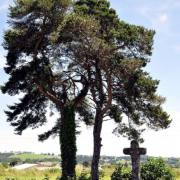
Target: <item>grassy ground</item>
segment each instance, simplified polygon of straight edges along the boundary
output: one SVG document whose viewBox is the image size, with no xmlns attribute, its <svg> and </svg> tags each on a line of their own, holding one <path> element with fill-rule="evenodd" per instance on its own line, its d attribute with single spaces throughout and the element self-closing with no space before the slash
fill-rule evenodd
<svg viewBox="0 0 180 180">
<path fill-rule="evenodd" d="M 176 172 L 177 176 L 176 180 L 180 180 L 180 168 L 176 169 L 173 170 Z"/>
<path fill-rule="evenodd" d="M 61 176 L 61 170 L 56 168 L 49 169 L 43 170 L 42 171 L 35 168 L 31 169 L 23 170 L 14 170 L 16 169 L 5 170 L 1 165 L 0 168 L 0 180 L 6 180 L 6 178 L 18 178 L 18 180 L 33 180 L 31 179 L 38 180 L 42 180 L 46 177 L 44 176 L 47 175 L 50 177 L 50 180 L 57 180 L 55 179 L 59 176 Z M 114 172 L 115 168 L 105 168 L 103 171 L 105 176 L 104 176 L 103 180 L 110 180 L 110 175 Z M 82 173 L 83 169 L 78 167 L 76 169 L 76 174 L 78 177 Z M 87 173 L 87 177 L 91 176 L 90 175 L 90 168 L 87 168 L 83 171 Z"/>
<path fill-rule="evenodd" d="M 48 169 L 42 171 L 35 168 L 31 169 L 23 170 L 17 170 L 13 169 L 7 170 L 4 169 L 0 163 L 0 180 L 6 180 L 6 178 L 14 178 L 14 180 L 16 180 L 17 177 L 18 179 L 19 180 L 42 180 L 46 177 L 44 176 L 47 175 L 50 177 L 50 180 L 57 180 L 55 179 L 59 176 L 61 176 L 61 170 L 56 168 Z M 114 172 L 115 168 L 116 167 L 112 167 L 110 168 L 106 167 L 106 168 L 101 171 L 103 171 L 105 176 L 104 177 L 102 180 L 111 180 L 110 175 Z M 79 176 L 83 170 L 83 168 L 77 167 L 76 170 L 76 175 Z M 174 169 L 175 173 L 176 171 L 177 176 L 176 180 L 180 180 L 180 169 Z M 87 178 L 90 174 L 90 168 L 86 168 L 84 171 L 88 173 Z"/>
</svg>

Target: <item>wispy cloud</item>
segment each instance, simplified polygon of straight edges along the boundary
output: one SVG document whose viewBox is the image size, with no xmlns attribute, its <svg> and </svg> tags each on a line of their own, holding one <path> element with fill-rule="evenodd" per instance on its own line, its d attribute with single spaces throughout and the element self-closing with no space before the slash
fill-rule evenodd
<svg viewBox="0 0 180 180">
<path fill-rule="evenodd" d="M 151 22 L 152 28 L 156 30 L 157 31 L 163 32 L 167 34 L 169 34 L 169 25 L 170 17 L 169 13 L 165 12 L 166 6 L 162 7 L 161 5 L 159 8 L 155 6 L 160 6 L 158 5 L 150 4 L 148 5 L 142 6 L 135 9 L 135 11 L 145 17 Z"/>
<path fill-rule="evenodd" d="M 148 20 L 151 22 L 151 27 L 157 31 L 165 33 L 168 36 L 175 36 L 175 33 L 177 36 L 177 32 L 172 32 L 173 27 L 172 24 L 176 17 L 174 15 L 174 10 L 176 10 L 180 9 L 180 2 L 177 2 L 177 0 L 163 0 L 155 1 L 155 0 L 143 2 L 143 4 L 141 0 L 134 6 L 133 6 L 131 10 L 133 10 L 137 13 L 143 16 Z"/>
<path fill-rule="evenodd" d="M 169 21 L 170 19 L 168 14 L 164 13 L 160 14 L 158 14 L 154 16 L 149 17 L 150 20 L 152 24 L 152 28 L 153 28 L 157 31 L 163 32 L 167 34 L 170 34 L 169 29 Z"/>
<path fill-rule="evenodd" d="M 168 19 L 168 15 L 166 14 L 157 15 L 160 16 L 158 18 L 160 22 L 164 24 Z"/>
</svg>

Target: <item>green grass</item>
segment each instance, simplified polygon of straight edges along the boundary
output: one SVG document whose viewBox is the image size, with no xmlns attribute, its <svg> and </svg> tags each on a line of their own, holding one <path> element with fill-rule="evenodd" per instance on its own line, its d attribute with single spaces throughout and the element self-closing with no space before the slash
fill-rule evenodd
<svg viewBox="0 0 180 180">
<path fill-rule="evenodd" d="M 47 155 L 33 154 L 22 154 L 20 155 L 16 154 L 12 156 L 9 157 L 12 158 L 19 158 L 23 161 L 25 161 L 27 159 L 37 159 L 52 158 L 56 158 L 61 159 L 60 156 L 55 156 Z"/>
<path fill-rule="evenodd" d="M 6 178 L 18 178 L 18 180 L 30 180 L 34 179 L 38 180 L 42 180 L 44 179 L 46 174 L 50 177 L 50 180 L 56 180 L 57 177 L 62 175 L 60 174 L 62 173 L 60 169 L 55 168 L 43 170 L 39 170 L 35 168 L 24 170 L 14 170 L 16 169 L 5 170 L 5 167 L 4 169 L 1 163 L 0 164 L 0 180 L 6 180 Z M 114 172 L 115 168 L 116 167 L 111 166 L 111 168 L 108 168 L 108 165 L 107 167 L 103 169 L 105 177 L 101 180 L 111 180 L 110 175 Z M 180 169 L 172 169 L 176 172 L 177 176 L 176 180 L 180 180 Z M 78 177 L 81 173 L 82 171 L 82 168 L 78 168 L 80 167 L 76 168 L 76 174 Z M 86 170 L 84 170 L 88 173 L 88 177 L 90 174 L 90 168 L 86 168 Z"/>
<path fill-rule="evenodd" d="M 124 164 L 126 161 L 129 165 L 131 162 L 131 161 L 120 160 L 122 161 L 116 161 L 117 164 L 122 163 L 120 164 Z M 107 161 L 107 163 L 108 163 L 108 162 Z"/>
<path fill-rule="evenodd" d="M 57 177 L 62 175 L 60 174 L 62 173 L 60 169 L 55 168 L 43 170 L 39 170 L 35 168 L 24 170 L 18 170 L 14 169 L 6 170 L 3 168 L 2 167 L 0 163 L 0 180 L 5 180 L 7 178 L 18 178 L 18 180 L 32 180 L 30 179 L 42 180 L 44 179 L 46 174 L 50 177 L 50 180 L 56 180 Z M 110 180 L 110 175 L 114 172 L 115 168 L 106 168 L 104 169 L 105 177 L 101 180 Z M 80 168 L 76 168 L 76 175 L 79 176 L 81 175 L 82 169 Z M 88 174 L 89 177 L 90 173 L 90 168 L 86 168 L 86 170 L 85 170 Z"/>
</svg>

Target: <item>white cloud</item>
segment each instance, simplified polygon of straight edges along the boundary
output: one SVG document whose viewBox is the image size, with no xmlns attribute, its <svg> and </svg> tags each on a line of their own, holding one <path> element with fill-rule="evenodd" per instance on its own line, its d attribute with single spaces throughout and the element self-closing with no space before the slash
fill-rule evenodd
<svg viewBox="0 0 180 180">
<path fill-rule="evenodd" d="M 163 23 L 167 22 L 168 18 L 168 15 L 166 14 L 157 15 L 160 17 L 158 18 L 161 23 Z"/>
<path fill-rule="evenodd" d="M 162 2 L 160 1 L 156 2 L 150 1 L 151 3 L 148 2 L 147 4 L 140 5 L 134 10 L 139 14 L 140 14 L 146 18 L 151 22 L 152 29 L 154 29 L 157 31 L 165 33 L 165 34 L 170 36 L 173 33 L 170 33 L 170 25 L 171 9 L 172 8 L 171 3 L 170 1 Z"/>
<path fill-rule="evenodd" d="M 152 24 L 152 27 L 157 31 L 163 32 L 167 34 L 169 34 L 169 30 L 168 32 L 169 26 L 169 19 L 168 14 L 163 13 L 165 14 L 158 14 L 155 16 L 150 16 L 149 18 Z"/>
</svg>

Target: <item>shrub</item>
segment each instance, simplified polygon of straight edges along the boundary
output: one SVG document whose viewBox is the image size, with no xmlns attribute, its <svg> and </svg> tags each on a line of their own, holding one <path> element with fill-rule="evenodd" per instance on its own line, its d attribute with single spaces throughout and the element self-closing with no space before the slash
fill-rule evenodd
<svg viewBox="0 0 180 180">
<path fill-rule="evenodd" d="M 83 170 L 78 178 L 78 180 L 91 180 L 91 174 L 89 178 L 88 174 L 91 172 L 89 172 L 84 169 Z"/>
<path fill-rule="evenodd" d="M 16 159 L 10 162 L 10 166 L 14 166 L 19 163 L 18 162 Z"/>
<path fill-rule="evenodd" d="M 7 169 L 8 168 L 8 164 L 5 162 L 2 163 L 3 167 Z"/>
<path fill-rule="evenodd" d="M 91 164 L 87 161 L 85 161 L 81 164 L 85 167 L 91 166 L 89 165 Z"/>
<path fill-rule="evenodd" d="M 174 180 L 175 178 L 175 173 L 173 172 L 171 167 L 168 166 L 167 167 L 163 158 L 157 158 L 155 159 L 151 158 L 147 158 L 148 162 L 144 163 L 142 163 L 141 168 L 141 178 L 144 180 L 155 180 L 159 179 L 166 180 Z"/>
<path fill-rule="evenodd" d="M 111 176 L 111 180 L 131 180 L 132 178 L 132 173 L 130 168 L 125 168 L 120 164 L 119 164 L 112 175 Z"/>
<path fill-rule="evenodd" d="M 151 158 L 147 158 L 148 162 L 144 163 L 142 163 L 141 168 L 141 176 L 142 180 L 175 180 L 175 176 L 176 176 L 175 172 L 173 172 L 172 168 L 168 166 L 166 166 L 165 161 L 164 162 L 163 158 L 157 158 L 155 159 Z M 130 169 L 131 168 L 123 168 L 123 166 L 121 165 L 119 165 L 111 176 L 111 180 L 131 180 L 132 178 L 132 173 Z"/>
<path fill-rule="evenodd" d="M 100 170 L 98 171 L 99 177 L 99 179 L 103 179 L 105 174 L 104 170 Z"/>
</svg>

